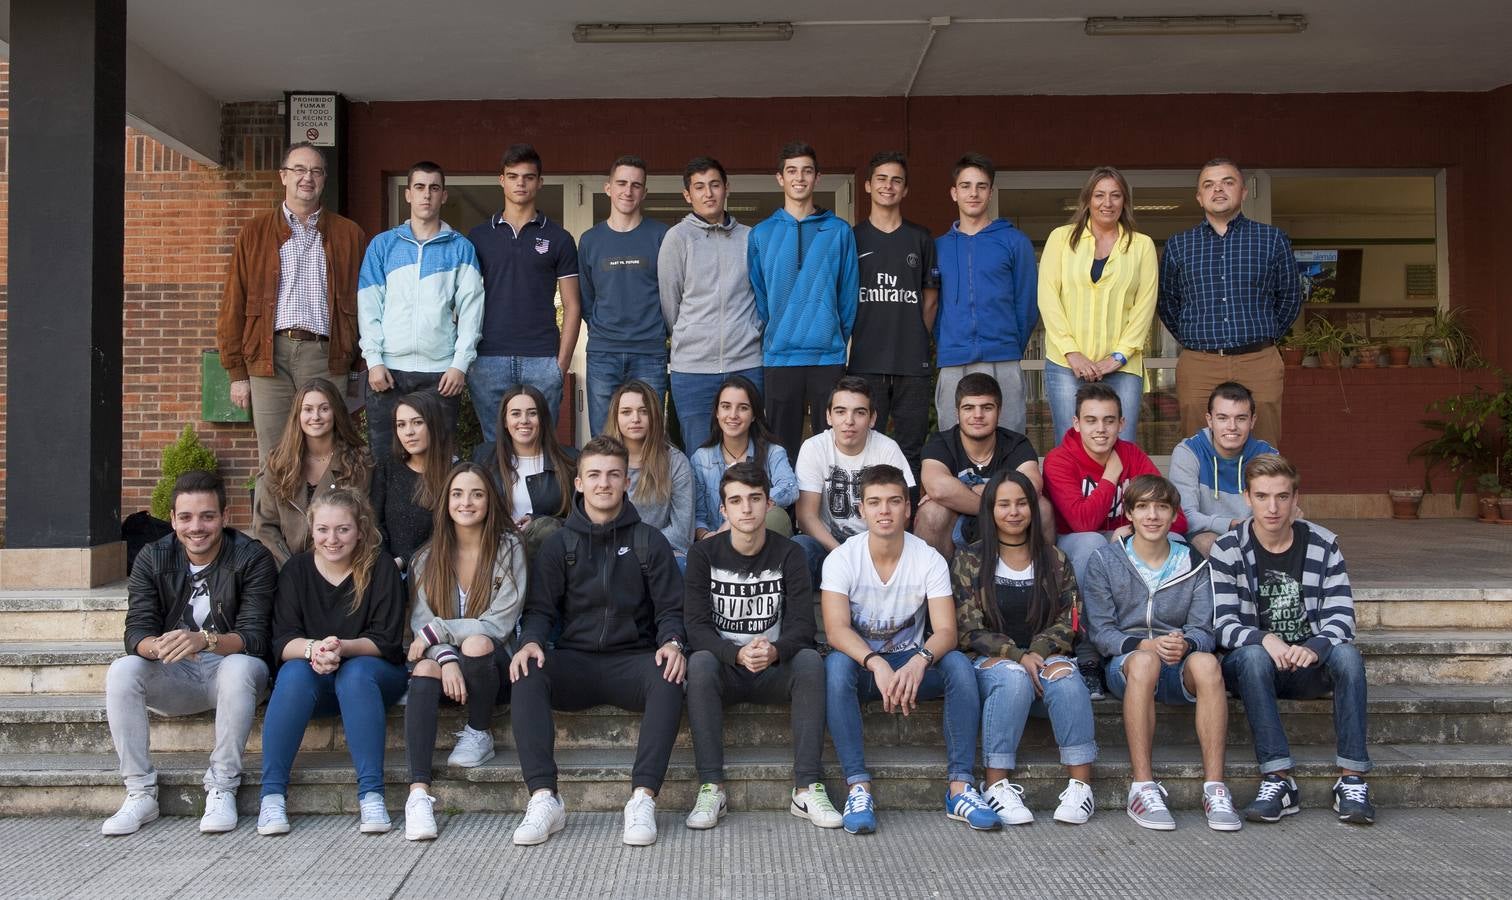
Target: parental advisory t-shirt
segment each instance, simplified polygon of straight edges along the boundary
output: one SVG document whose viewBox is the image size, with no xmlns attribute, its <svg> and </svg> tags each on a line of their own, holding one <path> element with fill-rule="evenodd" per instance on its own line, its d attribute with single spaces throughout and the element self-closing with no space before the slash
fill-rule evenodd
<svg viewBox="0 0 1512 900">
<path fill-rule="evenodd" d="M 1254 547 L 1258 581 L 1256 600 L 1261 629 L 1275 634 L 1289 644 L 1300 644 L 1313 636 L 1313 629 L 1306 615 L 1301 589 L 1308 537 L 1306 525 L 1294 522 L 1292 544 L 1283 554 L 1272 554 L 1257 542 Z"/>
<path fill-rule="evenodd" d="M 930 337 L 922 318 L 923 290 L 939 286 L 934 239 L 924 227 L 905 221 L 894 232 L 883 232 L 867 221 L 854 226 L 860 274 L 859 302 L 854 326 L 849 370 L 862 373 L 926 376 L 930 374 Z"/>
<path fill-rule="evenodd" d="M 928 615 L 927 600 L 932 597 L 950 596 L 952 591 L 947 563 L 941 555 L 920 538 L 904 533 L 904 549 L 889 582 L 882 581 L 870 556 L 868 535 L 864 533 L 850 538 L 825 558 L 821 584 L 822 590 L 845 594 L 849 601 L 852 626 L 873 651 L 885 653 L 911 649 L 921 646 Z"/>
<path fill-rule="evenodd" d="M 1001 427 L 997 428 L 992 457 L 982 466 L 975 465 L 965 450 L 961 438 L 960 425 L 941 433 L 936 433 L 926 444 L 922 452 L 922 460 L 936 460 L 968 487 L 984 484 L 997 472 L 1016 469 L 1027 462 L 1038 462 L 1039 457 L 1031 442 L 1025 435 Z M 977 539 L 977 523 L 973 517 L 963 524 L 963 535 L 969 544 Z"/>
<path fill-rule="evenodd" d="M 820 518 L 836 540 L 843 541 L 850 536 L 864 532 L 867 527 L 860 515 L 859 476 L 863 469 L 871 465 L 886 464 L 898 467 L 910 487 L 914 486 L 914 479 L 910 468 L 899 446 L 892 438 L 871 430 L 861 455 L 851 456 L 839 453 L 832 430 L 827 430 L 806 440 L 799 450 L 796 474 L 800 491 L 820 494 Z"/>
<path fill-rule="evenodd" d="M 785 598 L 788 592 L 783 564 L 788 557 L 786 541 L 774 540 L 770 534 L 756 557 L 746 557 L 733 550 L 728 531 L 708 545 L 710 618 L 721 638 L 742 647 L 759 635 L 774 643 L 779 639 Z"/>
</svg>

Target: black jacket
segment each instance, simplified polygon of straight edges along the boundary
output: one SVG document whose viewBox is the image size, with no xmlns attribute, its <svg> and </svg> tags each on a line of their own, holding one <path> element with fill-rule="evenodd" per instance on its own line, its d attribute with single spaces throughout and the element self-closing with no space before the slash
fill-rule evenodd
<svg viewBox="0 0 1512 900">
<path fill-rule="evenodd" d="M 556 626 L 562 625 L 556 647 L 593 652 L 615 652 L 658 648 L 673 639 L 684 640 L 683 609 L 683 583 L 670 545 L 660 531 L 643 524 L 628 497 L 618 517 L 608 524 L 595 525 L 586 517 L 581 496 L 576 499 L 563 527 L 546 538 L 533 560 L 526 610 L 522 621 L 521 646 L 532 641 L 543 647 Z M 632 547 L 635 528 L 647 529 L 648 560 L 638 560 Z M 575 561 L 568 565 L 568 531 L 576 535 Z"/>
<path fill-rule="evenodd" d="M 226 527 L 222 532 L 221 551 L 210 570 L 211 613 L 204 627 L 220 633 L 238 633 L 245 645 L 244 654 L 266 659 L 268 655 L 270 619 L 278 572 L 271 554 L 257 541 L 236 530 Z M 188 601 L 189 561 L 176 534 L 170 534 L 146 546 L 137 556 L 128 580 L 128 608 L 125 625 L 125 650 L 134 655 L 141 640 L 179 627 Z"/>
<path fill-rule="evenodd" d="M 526 487 L 531 500 L 532 516 L 555 516 L 563 503 L 563 485 L 554 468 L 554 462 L 549 454 L 543 454 L 543 471 L 526 477 Z M 511 486 L 502 483 L 502 476 L 497 463 L 495 442 L 485 442 L 477 447 L 473 455 L 473 461 L 489 470 L 498 489 L 507 503 L 511 494 Z M 576 460 L 577 448 L 565 446 L 561 448 L 568 458 Z M 571 492 L 573 488 L 569 479 L 566 490 Z"/>
</svg>

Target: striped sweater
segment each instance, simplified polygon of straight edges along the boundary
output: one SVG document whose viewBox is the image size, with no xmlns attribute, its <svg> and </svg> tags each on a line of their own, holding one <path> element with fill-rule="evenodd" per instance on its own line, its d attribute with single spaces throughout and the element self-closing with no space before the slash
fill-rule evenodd
<svg viewBox="0 0 1512 900">
<path fill-rule="evenodd" d="M 1354 606 L 1349 579 L 1336 535 L 1314 523 L 1303 521 L 1309 531 L 1301 588 L 1305 614 L 1315 634 L 1303 643 L 1323 661 L 1334 646 L 1354 641 Z M 1258 581 L 1252 520 L 1246 520 L 1238 528 L 1219 537 L 1211 551 L 1210 564 L 1214 609 L 1214 623 L 1218 646 L 1226 650 L 1260 643 L 1266 633 L 1259 626 L 1259 614 L 1254 588 Z"/>
</svg>

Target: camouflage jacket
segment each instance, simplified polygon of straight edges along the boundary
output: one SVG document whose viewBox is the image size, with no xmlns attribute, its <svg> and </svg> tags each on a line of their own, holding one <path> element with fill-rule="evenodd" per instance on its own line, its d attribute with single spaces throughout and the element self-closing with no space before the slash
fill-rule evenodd
<svg viewBox="0 0 1512 900">
<path fill-rule="evenodd" d="M 1072 652 L 1075 624 L 1081 615 L 1080 602 L 1074 571 L 1067 557 L 1057 548 L 1054 552 L 1060 566 L 1058 580 L 1062 586 L 1058 615 L 1049 626 L 1033 638 L 1028 648 L 1018 647 L 1009 636 L 990 630 L 983 603 L 996 603 L 996 597 L 980 597 L 979 579 L 982 563 L 982 543 L 978 542 L 956 552 L 951 565 L 952 584 L 956 610 L 960 650 L 973 659 L 980 657 L 999 657 L 1016 661 L 1026 652 L 1033 652 L 1045 658 L 1055 655 L 1068 655 Z"/>
</svg>

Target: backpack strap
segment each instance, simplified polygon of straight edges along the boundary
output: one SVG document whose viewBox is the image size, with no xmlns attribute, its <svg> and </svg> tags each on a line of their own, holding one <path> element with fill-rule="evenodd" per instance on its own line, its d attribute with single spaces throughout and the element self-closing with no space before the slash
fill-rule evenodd
<svg viewBox="0 0 1512 900">
<path fill-rule="evenodd" d="M 581 534 L 572 529 L 562 528 L 561 531 L 564 536 L 565 562 L 568 568 L 575 566 L 577 561 L 577 552 L 580 547 Z"/>
<path fill-rule="evenodd" d="M 643 579 L 646 579 L 649 589 L 649 555 L 650 537 L 654 530 L 651 526 L 643 522 L 638 522 L 632 534 L 632 548 L 637 558 Z"/>
</svg>

